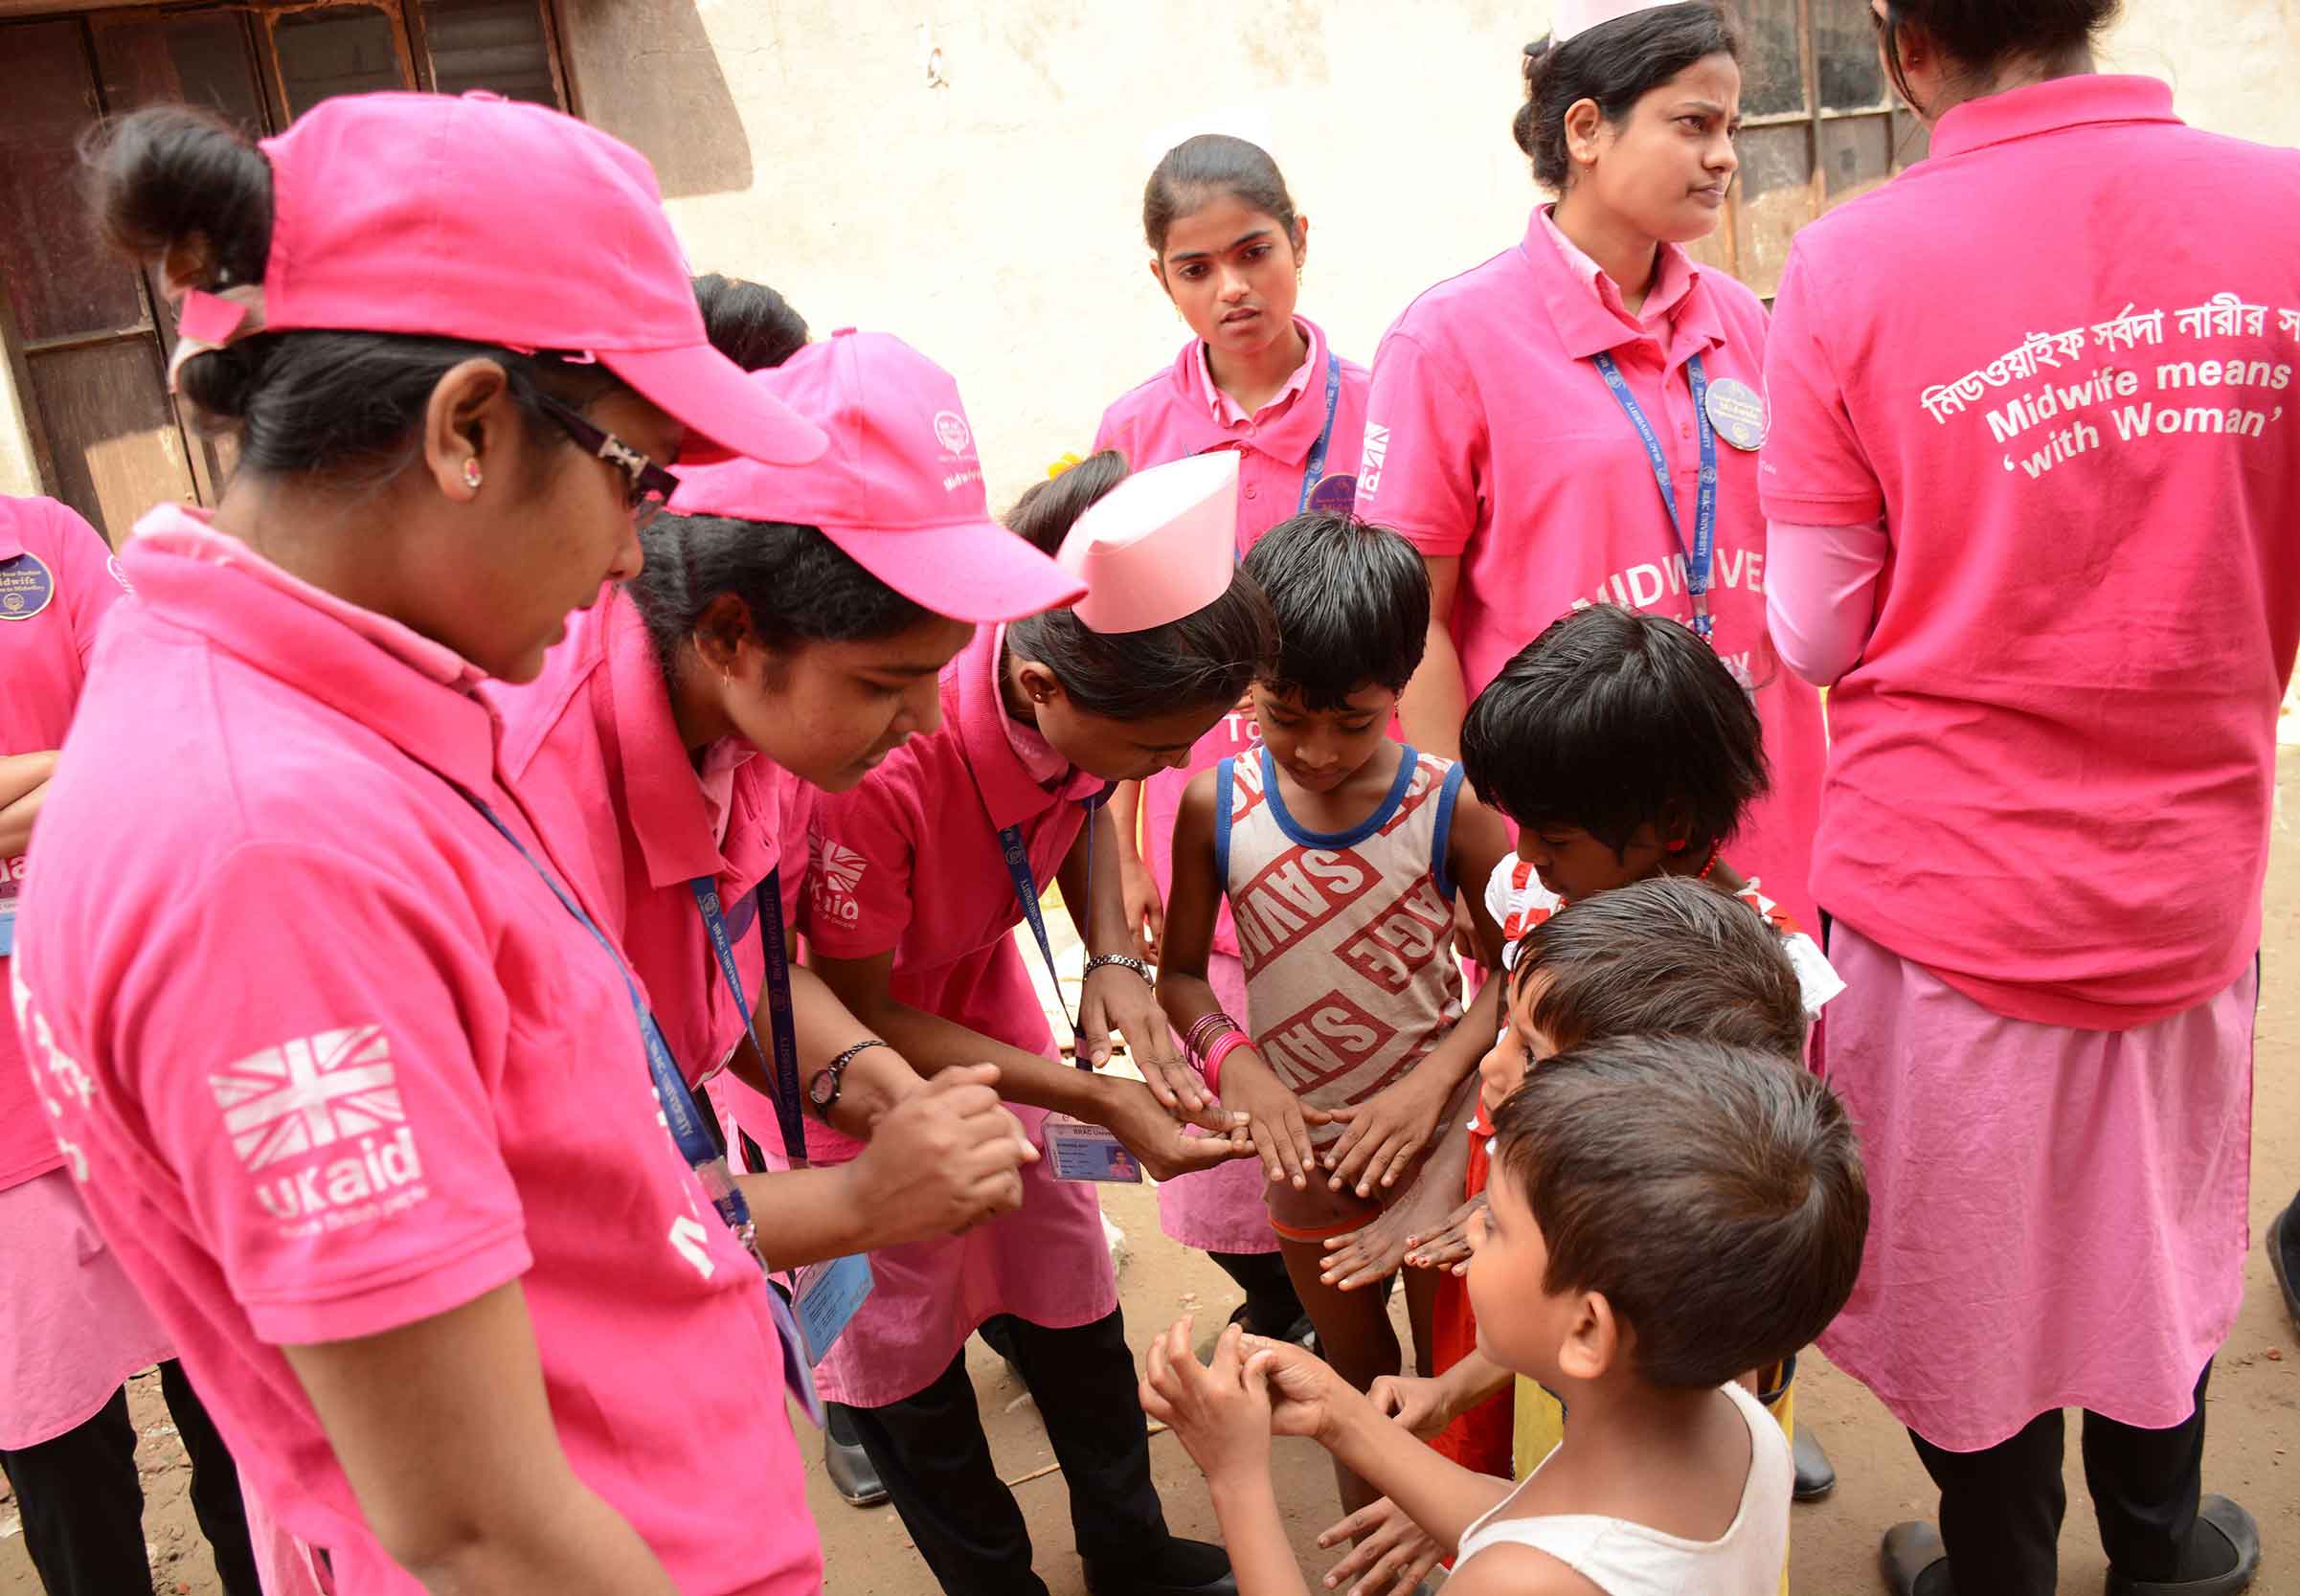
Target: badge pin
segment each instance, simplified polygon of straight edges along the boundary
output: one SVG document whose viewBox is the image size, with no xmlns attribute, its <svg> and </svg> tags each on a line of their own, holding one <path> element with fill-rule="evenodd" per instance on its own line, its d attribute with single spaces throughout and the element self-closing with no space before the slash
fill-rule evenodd
<svg viewBox="0 0 2300 1596">
<path fill-rule="evenodd" d="M 1752 452 L 1762 447 L 1769 434 L 1770 416 L 1765 398 L 1748 385 L 1732 378 L 1720 378 L 1707 387 L 1705 409 L 1714 430 L 1728 445 L 1745 452 Z"/>
<path fill-rule="evenodd" d="M 30 619 L 42 612 L 54 598 L 55 583 L 52 572 L 34 555 L 27 551 L 0 562 L 0 621 L 18 621 Z"/>
<path fill-rule="evenodd" d="M 1337 474 L 1323 477 L 1313 486 L 1308 502 L 1308 510 L 1323 513 L 1349 513 L 1353 511 L 1358 488 L 1358 480 L 1354 475 Z"/>
</svg>

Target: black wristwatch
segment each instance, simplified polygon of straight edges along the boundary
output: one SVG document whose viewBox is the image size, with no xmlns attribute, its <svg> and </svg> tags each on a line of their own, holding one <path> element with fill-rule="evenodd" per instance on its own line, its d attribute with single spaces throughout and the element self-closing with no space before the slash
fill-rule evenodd
<svg viewBox="0 0 2300 1596">
<path fill-rule="evenodd" d="M 830 1113 L 842 1094 L 844 1072 L 855 1058 L 868 1049 L 891 1045 L 881 1040 L 869 1039 L 856 1044 L 840 1053 L 808 1084 L 807 1094 L 811 1106 L 819 1118 L 828 1125 Z"/>
</svg>

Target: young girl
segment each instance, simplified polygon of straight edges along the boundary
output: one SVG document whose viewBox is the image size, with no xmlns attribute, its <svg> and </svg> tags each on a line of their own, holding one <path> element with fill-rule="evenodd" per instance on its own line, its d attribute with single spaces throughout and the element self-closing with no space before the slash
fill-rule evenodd
<svg viewBox="0 0 2300 1596">
<path fill-rule="evenodd" d="M 962 1347 L 974 1329 L 1000 1315 L 1070 1485 L 1076 1543 L 1097 1596 L 1231 1589 L 1221 1550 L 1170 1537 L 1159 1505 L 1095 1194 L 1080 1178 L 1133 1178 L 1138 1163 L 1161 1180 L 1248 1152 L 1229 1135 L 1191 1137 L 1144 1085 L 1062 1065 L 1012 932 L 1037 915 L 1040 886 L 1057 876 L 1091 955 L 1075 1027 L 1080 1061 L 1105 1055 L 1114 1023 L 1147 1068 L 1174 1058 L 1173 1037 L 1129 944 L 1101 797 L 1108 784 L 1176 764 L 1239 695 L 1274 644 L 1268 602 L 1233 564 L 1236 456 L 1199 457 L 1128 478 L 1119 457 L 1104 453 L 1032 489 L 1008 520 L 1088 583 L 1079 605 L 981 632 L 941 675 L 941 728 L 895 750 L 855 789 L 823 798 L 807 913 L 813 964 L 851 1011 L 923 1071 L 991 1061 L 1003 1092 L 1049 1156 L 1026 1173 L 1023 1209 L 959 1237 L 882 1251 L 873 1261 L 879 1286 L 823 1366 L 829 1394 L 855 1407 L 865 1444 L 919 1550 L 951 1593 L 1043 1593 L 1020 1511 L 995 1472 L 974 1407 Z M 1206 1110 L 1200 1120 L 1226 1131 L 1231 1120 Z"/>
<path fill-rule="evenodd" d="M 1564 1393 L 1572 1418 L 1561 1442 L 1520 1486 L 1465 1470 L 1433 1453 L 1307 1352 L 1225 1331 L 1210 1370 L 1191 1353 L 1187 1318 L 1153 1346 L 1140 1393 L 1147 1410 L 1173 1426 L 1207 1477 L 1245 1596 L 1305 1596 L 1270 1483 L 1270 1433 L 1310 1435 L 1373 1481 L 1458 1562 L 1446 1588 L 1459 1596 L 1768 1596 L 1777 1587 L 1787 1540 L 1793 1466 L 1785 1439 L 1733 1376 L 1802 1345 L 1839 1310 L 1858 1271 L 1868 1205 L 1855 1133 L 1843 1110 L 1817 1077 L 1773 1055 L 1687 1039 L 1635 1038 L 1585 1045 L 1536 1070 L 1500 1111 L 1491 1211 L 1475 1225 L 1469 1283 L 1484 1345 L 1499 1363 Z"/>
<path fill-rule="evenodd" d="M 1307 508 L 1322 481 L 1329 506 L 1348 507 L 1359 464 L 1369 372 L 1333 350 L 1321 329 L 1295 312 L 1309 234 L 1276 164 L 1257 145 L 1209 133 L 1186 140 L 1163 155 L 1145 187 L 1142 218 L 1152 275 L 1193 334 L 1168 367 L 1115 401 L 1101 418 L 1094 448 L 1118 450 L 1137 470 L 1212 450 L 1237 451 L 1242 483 L 1235 547 L 1241 556 L 1271 528 Z M 1254 1167 L 1243 1160 L 1159 1185 L 1161 1225 L 1170 1237 L 1206 1251 L 1248 1293 L 1239 1316 L 1258 1333 L 1285 1337 L 1301 1315 L 1300 1302 L 1280 1263 Z M 1253 750 L 1257 728 L 1241 706 L 1200 740 L 1185 767 L 1122 785 L 1112 801 L 1129 922 L 1144 957 L 1160 957 L 1164 900 L 1172 890 L 1170 846 L 1182 792 L 1190 777 Z M 1245 1014 L 1244 978 L 1234 933 L 1226 905 L 1218 913 L 1207 977 L 1230 1012 Z"/>
<path fill-rule="evenodd" d="M 710 348 L 649 168 L 635 152 L 571 118 L 492 99 L 386 94 L 330 99 L 259 149 L 212 118 L 169 108 L 121 120 L 95 175 L 110 233 L 185 293 L 176 380 L 202 413 L 237 428 L 240 461 L 214 515 L 160 507 L 119 556 L 136 599 L 111 616 L 48 797 L 11 977 L 35 1080 L 92 1216 L 174 1342 L 258 1499 L 328 1559 L 345 1596 L 470 1589 L 812 1596 L 822 1573 L 784 1400 L 789 1349 L 739 1223 L 738 1193 L 706 1185 L 664 1127 L 696 1123 L 629 967 L 594 921 L 503 772 L 481 680 L 535 676 L 569 612 L 639 567 L 636 521 L 659 507 L 688 438 L 783 461 L 819 456 L 824 438 Z M 702 1369 L 722 1388 L 704 1427 L 685 1376 Z"/>
<path fill-rule="evenodd" d="M 1506 829 L 1475 799 L 1458 800 L 1458 767 L 1392 741 L 1387 731 L 1426 640 L 1428 581 L 1409 544 L 1342 513 L 1313 512 L 1284 523 L 1249 552 L 1243 570 L 1264 588 L 1278 620 L 1279 654 L 1251 688 L 1262 748 L 1190 780 L 1177 825 L 1175 891 L 1159 996 L 1224 1106 L 1246 1114 L 1265 1171 L 1270 1222 L 1329 1360 L 1361 1389 L 1401 1367 L 1384 1293 L 1342 1293 L 1319 1279 L 1326 1241 L 1362 1226 L 1408 1185 L 1422 1151 L 1465 1103 L 1461 1089 L 1491 1035 L 1461 1024 L 1461 977 L 1451 954 L 1454 880 L 1480 881 L 1507 852 Z M 1239 929 L 1251 1022 L 1241 1025 L 1206 977 L 1216 907 L 1226 901 Z M 1408 1276 L 1409 1310 L 1421 1366 L 1429 1367 L 1433 1274 Z M 1346 1472 L 1339 1481 L 1346 1511 L 1371 1495 Z M 1481 917 L 1489 959 L 1500 958 L 1499 931 Z"/>
<path fill-rule="evenodd" d="M 672 1052 L 692 1085 L 712 1076 L 731 1121 L 779 1155 L 745 1186 L 773 1225 L 765 1249 L 775 1266 L 795 1268 L 961 1228 L 1021 1203 L 1017 1163 L 1036 1154 L 997 1102 L 991 1067 L 947 1071 L 925 1088 L 900 1056 L 853 1019 L 812 973 L 789 968 L 787 952 L 804 881 L 814 794 L 851 787 L 896 745 L 939 723 L 936 676 L 981 621 L 1003 619 L 1075 596 L 1080 584 L 989 516 L 957 385 L 929 360 L 884 333 L 841 333 L 754 380 L 833 436 L 825 460 L 793 470 L 740 461 L 686 472 L 672 508 L 643 528 L 644 570 L 575 620 L 537 682 L 493 693 L 505 719 L 505 764 L 653 993 Z M 884 1499 L 860 1459 L 842 1452 L 839 1413 L 826 1415 L 825 1456 L 844 1495 Z M 743 310 L 770 291 L 717 281 L 699 290 L 707 311 Z M 755 346 L 754 316 L 711 318 L 714 341 Z M 826 1167 L 809 1170 L 804 1117 L 815 1118 Z M 778 1079 L 785 1036 L 795 1068 Z"/>
</svg>

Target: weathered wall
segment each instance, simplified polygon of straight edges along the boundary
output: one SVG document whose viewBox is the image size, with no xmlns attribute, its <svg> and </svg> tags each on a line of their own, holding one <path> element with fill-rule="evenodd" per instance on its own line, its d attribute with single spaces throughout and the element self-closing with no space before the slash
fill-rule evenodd
<svg viewBox="0 0 2300 1596">
<path fill-rule="evenodd" d="M 2300 70 L 2300 0 L 2126 0 L 2125 13 L 2106 42 L 2103 64 L 2110 69 L 2161 77 L 2175 84 L 2177 109 L 2193 124 L 2263 142 L 2300 146 L 2300 103 L 2291 87 Z"/>
</svg>

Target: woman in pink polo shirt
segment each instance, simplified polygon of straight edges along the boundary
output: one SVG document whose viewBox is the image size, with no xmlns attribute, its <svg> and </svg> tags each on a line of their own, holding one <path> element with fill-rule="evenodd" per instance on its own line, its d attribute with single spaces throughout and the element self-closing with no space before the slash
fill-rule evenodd
<svg viewBox="0 0 2300 1596">
<path fill-rule="evenodd" d="M 1269 605 L 1233 559 L 1237 455 L 1196 457 L 1129 478 L 1118 456 L 1103 453 L 1030 491 L 1007 519 L 1088 583 L 1078 605 L 981 632 L 941 676 L 943 726 L 898 748 L 858 787 L 821 800 L 808 918 L 812 963 L 853 1011 L 924 1071 L 988 1059 L 1001 1068 L 1000 1089 L 1049 1155 L 1026 1172 L 1023 1209 L 964 1235 L 885 1251 L 872 1260 L 880 1284 L 822 1368 L 825 1391 L 854 1407 L 865 1444 L 918 1547 L 951 1596 L 1045 1596 L 1021 1512 L 991 1465 L 962 1352 L 969 1334 L 992 1320 L 1032 1392 L 1069 1485 L 1075 1541 L 1094 1596 L 1235 1592 L 1221 1550 L 1170 1536 L 1159 1501 L 1093 1180 L 1170 1178 L 1251 1151 L 1233 1135 L 1190 1136 L 1146 1086 L 1062 1064 L 1013 932 L 1026 921 L 1039 933 L 1039 887 L 1058 879 L 1090 955 L 1075 1028 L 1081 1062 L 1106 1047 L 1114 1017 L 1144 1069 L 1184 1068 L 1162 1011 L 1139 1009 L 1151 982 L 1131 946 L 1112 855 L 1116 830 L 1100 803 L 1110 785 L 1182 764 L 1274 644 Z"/>
<path fill-rule="evenodd" d="M 1681 246 L 1714 232 L 1733 175 L 1742 81 L 1736 26 L 1711 0 L 1561 0 L 1551 36 L 1526 49 L 1515 137 L 1556 203 L 1536 206 L 1521 242 L 1419 296 L 1384 337 L 1375 361 L 1357 505 L 1361 516 L 1399 530 L 1422 551 L 1433 586 L 1430 648 L 1400 710 L 1408 737 L 1421 749 L 1455 754 L 1465 708 L 1515 654 L 1567 610 L 1597 600 L 1675 617 L 1705 635 L 1756 705 L 1772 778 L 1731 845 L 1732 860 L 1801 926 L 1815 923 L 1806 883 L 1825 741 L 1817 693 L 1783 666 L 1767 633 L 1756 449 L 1765 436 L 1766 310 L 1754 295 L 1725 274 L 1697 266 Z M 1799 1436 L 1800 1494 L 1824 1494 L 1834 1478 L 1811 1435 Z"/>
<path fill-rule="evenodd" d="M 737 1167 L 803 1171 L 761 1181 L 760 1208 L 773 1216 L 772 1261 L 796 1266 L 834 1260 L 962 1228 L 1022 1202 L 1017 1164 L 1037 1155 L 990 1090 L 988 1067 L 943 1071 L 930 1085 L 842 1006 L 815 974 L 790 967 L 816 794 L 851 788 L 906 739 L 940 725 L 937 675 L 981 622 L 1004 620 L 1078 596 L 1082 585 L 989 516 L 972 435 L 954 380 L 896 338 L 845 330 L 753 380 L 832 436 L 824 459 L 794 469 L 741 460 L 686 470 L 670 509 L 643 529 L 643 572 L 576 618 L 534 683 L 489 689 L 505 719 L 504 765 L 601 909 L 600 923 L 629 949 L 682 1068 L 693 1085 L 711 1079 Z M 831 1430 L 825 1451 L 834 1480 L 850 1499 L 885 1500 L 853 1436 Z M 733 297 L 746 303 L 767 290 L 725 283 L 703 292 L 714 344 L 747 343 L 708 313 Z M 835 1179 L 808 1170 L 810 1143 Z"/>
<path fill-rule="evenodd" d="M 2300 639 L 2300 412 L 2290 394 L 2300 350 L 2300 155 L 2188 130 L 2161 81 L 2094 75 L 2090 44 L 2113 0 L 1893 0 L 1876 10 L 1886 73 L 1932 132 L 1929 159 L 1801 233 L 1784 274 L 1770 366 L 1775 426 L 1764 457 L 1773 633 L 1793 669 L 1832 687 L 1830 756 L 1812 880 L 1848 991 L 1830 1011 L 1828 1068 L 1862 1129 L 1874 1207 L 1861 1282 L 1822 1345 L 1907 1425 L 1941 1493 L 1940 1525 L 1903 1524 L 1886 1537 L 1886 1568 L 1898 1591 L 2054 1589 L 2065 1407 L 2083 1407 L 2086 1469 L 2116 1593 L 2241 1589 L 2260 1555 L 2250 1517 L 2199 1488 L 2206 1377 L 2238 1306 L 2245 1248 L 2253 1016 L 2278 703 Z"/>
<path fill-rule="evenodd" d="M 1305 509 L 1320 488 L 1345 508 L 1354 494 L 1369 372 L 1332 350 L 1321 329 L 1295 312 L 1309 234 L 1275 162 L 1259 146 L 1238 138 L 1207 133 L 1188 139 L 1164 154 L 1146 184 L 1142 217 L 1152 274 L 1193 333 L 1169 366 L 1113 403 L 1102 417 L 1094 447 L 1117 450 L 1136 470 L 1216 449 L 1238 452 L 1241 477 L 1236 547 L 1240 557 L 1270 528 Z M 1278 1258 L 1257 1166 L 1246 1159 L 1159 1185 L 1160 1217 L 1166 1235 L 1207 1252 L 1248 1293 L 1238 1315 L 1257 1334 L 1285 1338 L 1304 1315 Z M 1164 896 L 1170 890 L 1172 832 L 1182 792 L 1189 777 L 1254 746 L 1253 718 L 1241 708 L 1223 717 L 1193 752 L 1188 766 L 1121 786 L 1112 801 L 1128 917 L 1146 956 L 1156 958 Z M 1245 1012 L 1243 967 L 1226 904 L 1218 919 L 1207 976 L 1236 1012 Z"/>
<path fill-rule="evenodd" d="M 532 678 L 573 610 L 640 565 L 636 526 L 676 483 L 661 462 L 718 447 L 800 461 L 825 440 L 710 348 L 649 168 L 623 145 L 558 114 L 488 97 L 378 95 L 331 99 L 258 149 L 208 116 L 171 107 L 124 118 L 97 161 L 107 230 L 183 295 L 175 372 L 186 398 L 239 438 L 239 463 L 214 513 L 155 509 L 121 556 L 135 599 L 110 618 L 49 793 L 11 975 L 34 1078 L 92 1216 L 182 1355 L 256 1496 L 327 1559 L 345 1596 L 470 1590 L 809 1596 L 821 1565 L 783 1397 L 812 1393 L 745 1237 L 743 1193 L 697 1145 L 699 1122 L 636 981 L 503 773 L 482 680 Z M 694 1370 L 722 1382 L 699 1404 Z"/>
</svg>

